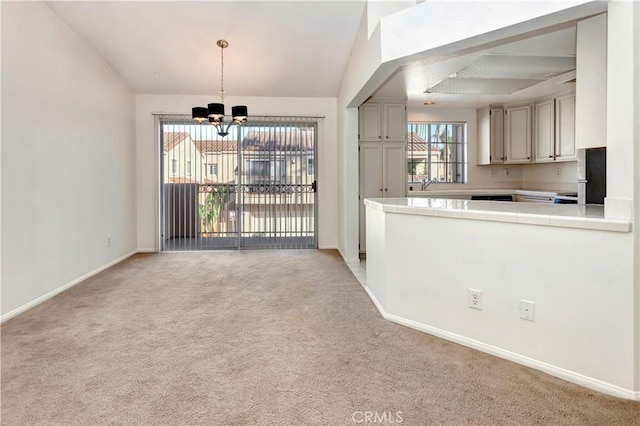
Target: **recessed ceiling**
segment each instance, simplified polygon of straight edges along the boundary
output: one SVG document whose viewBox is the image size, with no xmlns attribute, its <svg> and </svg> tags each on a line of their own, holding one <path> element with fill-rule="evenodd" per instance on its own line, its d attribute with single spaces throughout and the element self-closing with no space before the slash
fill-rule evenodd
<svg viewBox="0 0 640 426">
<path fill-rule="evenodd" d="M 545 96 L 561 90 L 569 89 L 572 83 L 567 81 L 575 75 L 575 43 L 576 31 L 575 26 L 483 50 L 434 62 L 423 60 L 406 65 L 399 69 L 373 96 L 380 97 L 407 98 L 410 106 L 423 106 L 425 102 L 434 101 L 439 108 L 477 107 L 485 105 L 523 101 Z M 426 89 L 434 93 L 426 93 Z M 573 76 L 567 76 L 573 72 Z"/>
<path fill-rule="evenodd" d="M 545 80 L 534 79 L 476 78 L 462 78 L 452 77 L 441 81 L 427 89 L 425 93 L 460 94 L 509 94 L 537 84 Z"/>
<path fill-rule="evenodd" d="M 512 55 L 494 55 L 488 54 L 477 57 L 468 64 L 445 79 L 427 88 L 426 93 L 465 94 L 510 94 L 542 82 L 575 69 L 576 60 L 574 56 L 534 56 Z"/>
<path fill-rule="evenodd" d="M 220 53 L 215 41 L 226 38 L 230 45 L 225 51 L 225 89 L 228 96 L 336 97 L 364 7 L 364 0 L 345 1 L 183 1 L 163 2 L 91 1 L 47 2 L 51 9 L 77 33 L 117 72 L 125 79 L 136 93 L 186 94 L 217 94 L 220 82 Z"/>
</svg>

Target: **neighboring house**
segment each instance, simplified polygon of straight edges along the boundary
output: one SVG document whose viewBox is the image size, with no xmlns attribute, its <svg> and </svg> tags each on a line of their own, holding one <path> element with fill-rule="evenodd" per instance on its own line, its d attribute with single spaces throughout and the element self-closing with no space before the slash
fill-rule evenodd
<svg viewBox="0 0 640 426">
<path fill-rule="evenodd" d="M 407 168 L 408 178 L 408 182 L 419 182 L 423 179 L 429 177 L 429 163 L 431 163 L 431 175 L 441 181 L 446 181 L 444 164 L 442 164 L 441 154 L 442 155 L 441 149 L 433 145 L 429 148 L 428 143 L 421 137 L 414 132 L 409 132 L 407 136 L 408 137 L 407 152 L 408 163 Z"/>
<path fill-rule="evenodd" d="M 204 163 L 202 155 L 187 132 L 168 132 L 163 134 L 163 170 L 164 182 L 179 183 L 198 182 L 198 177 L 202 176 L 202 171 Z"/>
<path fill-rule="evenodd" d="M 237 202 L 243 203 L 242 216 L 244 229 L 256 233 L 267 233 L 277 229 L 288 229 L 287 234 L 295 234 L 309 228 L 309 223 L 302 222 L 313 217 L 314 195 L 310 185 L 315 181 L 314 147 L 315 133 L 312 129 L 287 129 L 281 132 L 266 128 L 246 132 L 242 140 L 239 154 L 237 141 L 228 139 L 218 140 L 194 140 L 189 132 L 163 132 L 164 152 L 163 168 L 164 172 L 165 214 L 170 227 L 183 232 L 164 232 L 165 237 L 184 236 L 189 237 L 215 228 L 204 223 L 206 213 L 212 209 L 211 204 L 220 205 L 222 209 L 213 220 L 217 232 L 235 232 L 236 228 L 228 222 L 236 222 Z M 200 212 L 200 220 L 185 219 L 185 212 Z M 240 182 L 241 197 L 235 196 Z M 240 157 L 241 167 L 237 166 Z"/>
</svg>

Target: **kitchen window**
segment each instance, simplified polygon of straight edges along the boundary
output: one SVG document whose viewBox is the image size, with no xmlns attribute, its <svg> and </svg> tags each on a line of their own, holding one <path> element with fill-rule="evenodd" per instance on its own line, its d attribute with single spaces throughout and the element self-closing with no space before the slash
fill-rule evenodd
<svg viewBox="0 0 640 426">
<path fill-rule="evenodd" d="M 440 183 L 466 183 L 466 123 L 458 122 L 409 122 L 407 132 L 408 136 L 407 149 L 407 177 L 408 183 L 419 183 L 434 180 Z"/>
<path fill-rule="evenodd" d="M 218 174 L 218 164 L 216 163 L 211 163 L 207 166 L 209 166 L 209 175 L 213 176 Z"/>
</svg>

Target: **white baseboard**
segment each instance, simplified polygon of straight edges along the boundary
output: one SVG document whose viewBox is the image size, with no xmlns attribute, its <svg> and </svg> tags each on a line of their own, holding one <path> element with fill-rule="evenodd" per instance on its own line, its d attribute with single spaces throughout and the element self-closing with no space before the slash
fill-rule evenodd
<svg viewBox="0 0 640 426">
<path fill-rule="evenodd" d="M 361 259 L 357 258 L 350 258 L 346 257 L 342 250 L 338 247 L 335 249 L 337 249 L 343 259 L 345 263 L 349 264 L 350 263 L 359 263 Z"/>
<path fill-rule="evenodd" d="M 64 291 L 108 268 L 126 259 L 139 252 L 139 250 L 134 250 L 114 260 L 91 271 L 57 288 L 7 313 L 0 316 L 0 324 L 36 306 Z"/>
<path fill-rule="evenodd" d="M 567 381 L 599 392 L 621 398 L 640 401 L 640 391 L 636 392 L 568 370 L 487 344 L 459 335 L 395 315 L 387 313 L 380 304 L 368 287 L 364 288 L 383 318 L 388 320 L 444 339 L 465 346 L 538 370 Z"/>
<path fill-rule="evenodd" d="M 155 253 L 159 252 L 159 250 L 155 248 L 144 248 L 136 250 L 136 253 Z"/>
</svg>

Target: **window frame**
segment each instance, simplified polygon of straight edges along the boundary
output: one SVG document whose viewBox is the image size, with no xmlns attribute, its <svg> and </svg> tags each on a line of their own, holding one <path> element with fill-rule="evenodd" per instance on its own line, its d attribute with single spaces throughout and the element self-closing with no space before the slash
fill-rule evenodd
<svg viewBox="0 0 640 426">
<path fill-rule="evenodd" d="M 411 185 L 438 178 L 437 183 L 448 184 L 466 184 L 468 180 L 468 148 L 467 131 L 468 125 L 467 121 L 443 120 L 437 121 L 407 121 L 407 144 L 406 153 L 407 175 L 407 184 Z M 422 143 L 423 140 L 426 145 L 422 161 L 413 154 L 420 151 L 413 149 L 413 143 Z M 432 154 L 436 145 L 440 145 L 440 157 L 444 154 L 447 158 L 434 161 Z M 417 173 L 417 166 L 424 163 L 424 174 Z M 440 138 L 445 135 L 446 141 L 442 142 L 433 137 Z M 412 134 L 420 137 L 421 141 L 416 141 Z M 441 130 L 444 125 L 445 129 Z"/>
</svg>

